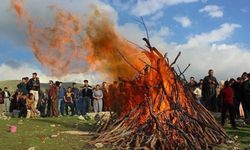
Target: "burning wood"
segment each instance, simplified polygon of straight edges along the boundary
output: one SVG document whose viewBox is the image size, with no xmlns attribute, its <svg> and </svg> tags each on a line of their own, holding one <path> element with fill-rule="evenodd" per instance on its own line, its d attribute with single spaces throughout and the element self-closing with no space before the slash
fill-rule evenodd
<svg viewBox="0 0 250 150">
<path fill-rule="evenodd" d="M 115 112 L 118 114 L 105 121 L 102 121 L 99 130 L 100 134 L 90 143 L 94 145 L 98 143 L 110 144 L 117 148 L 154 149 L 204 149 L 214 146 L 223 142 L 228 138 L 224 131 L 208 111 L 194 100 L 189 92 L 184 88 L 183 83 L 180 78 L 188 67 L 182 72 L 178 75 L 172 67 L 180 55 L 179 53 L 174 61 L 171 65 L 166 56 L 164 56 L 155 48 L 150 44 L 148 34 L 144 40 L 149 51 L 142 48 L 144 55 L 148 59 L 133 59 L 139 56 L 140 51 L 132 45 L 119 36 L 115 30 L 114 23 L 111 22 L 107 14 L 103 13 L 96 9 L 83 21 L 76 15 L 60 9 L 55 9 L 55 20 L 52 26 L 41 28 L 35 25 L 38 24 L 25 9 L 24 4 L 22 0 L 12 0 L 11 5 L 17 16 L 27 27 L 28 31 L 28 42 L 32 49 L 32 51 L 41 64 L 49 69 L 53 75 L 58 76 L 69 73 L 81 73 L 87 71 L 85 63 L 89 65 L 87 68 L 92 68 L 109 74 L 111 79 L 120 76 L 133 76 L 135 72 L 139 72 L 136 79 L 122 79 L 123 83 L 120 88 L 124 89 L 122 94 L 112 91 L 113 96 L 112 99 L 116 104 Z M 146 65 L 142 71 L 137 68 L 141 68 Z M 142 24 L 146 27 L 142 18 Z M 81 28 L 83 24 L 85 28 Z M 116 90 L 116 85 L 113 90 Z"/>
<path fill-rule="evenodd" d="M 111 145 L 116 148 L 121 149 L 127 149 L 131 148 L 136 149 L 205 149 L 213 147 L 221 143 L 224 143 L 228 138 L 225 132 L 210 113 L 201 105 L 194 100 L 189 91 L 185 89 L 180 77 L 171 66 L 164 56 L 155 48 L 150 45 L 149 41 L 144 39 L 145 40 L 150 51 L 142 51 L 150 61 L 146 66 L 142 72 L 138 72 L 138 78 L 131 80 L 123 80 L 126 91 L 126 95 L 123 98 L 121 94 L 119 99 L 115 101 L 124 100 L 120 103 L 124 103 L 117 113 L 119 115 L 111 117 L 111 119 L 105 121 L 101 121 L 98 131 L 100 134 L 91 141 L 90 144 L 102 143 Z"/>
</svg>

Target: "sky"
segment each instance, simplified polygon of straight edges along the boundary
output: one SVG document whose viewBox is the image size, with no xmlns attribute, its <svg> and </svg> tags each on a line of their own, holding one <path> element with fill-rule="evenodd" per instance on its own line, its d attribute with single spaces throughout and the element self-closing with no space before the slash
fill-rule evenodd
<svg viewBox="0 0 250 150">
<path fill-rule="evenodd" d="M 92 9 L 91 5 L 94 4 L 108 12 L 110 18 L 114 21 L 117 32 L 123 37 L 143 47 L 144 45 L 142 38 L 146 36 L 144 27 L 138 20 L 143 17 L 148 30 L 151 43 L 163 53 L 167 53 L 169 59 L 173 61 L 178 52 L 181 51 L 181 55 L 177 62 L 178 66 L 183 69 L 189 64 L 191 64 L 185 74 L 187 78 L 193 76 L 198 80 L 207 75 L 208 68 L 214 69 L 214 74 L 218 80 L 225 80 L 232 77 L 235 78 L 239 76 L 244 72 L 250 72 L 250 65 L 249 61 L 250 55 L 250 21 L 246 18 L 250 18 L 250 0 L 151 0 L 24 0 L 26 8 L 34 17 L 41 21 L 54 20 L 48 7 L 53 5 L 79 15 L 86 13 Z M 42 82 L 46 82 L 50 79 L 58 79 L 58 77 L 53 77 L 45 67 L 41 65 L 34 55 L 31 49 L 27 43 L 27 37 L 25 29 L 21 27 L 18 23 L 14 13 L 10 7 L 10 0 L 2 0 L 0 7 L 0 80 L 12 80 L 19 79 L 24 76 L 31 76 L 31 72 L 37 72 Z M 85 79 L 89 79 L 93 83 L 102 82 L 104 77 L 92 70 L 87 72 L 75 74 L 66 74 L 59 78 L 59 80 L 80 82 Z"/>
</svg>

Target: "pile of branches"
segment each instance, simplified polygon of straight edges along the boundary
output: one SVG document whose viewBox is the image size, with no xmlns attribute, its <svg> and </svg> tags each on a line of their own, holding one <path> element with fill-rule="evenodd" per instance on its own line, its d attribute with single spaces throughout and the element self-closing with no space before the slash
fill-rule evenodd
<svg viewBox="0 0 250 150">
<path fill-rule="evenodd" d="M 148 38 L 143 38 L 149 50 L 144 50 L 143 53 L 147 56 L 149 63 L 144 62 L 146 67 L 145 67 L 143 72 L 139 72 L 139 77 L 131 81 L 122 81 L 132 86 L 129 86 L 127 102 L 123 107 L 121 112 L 117 112 L 118 115 L 114 115 L 110 118 L 106 120 L 100 120 L 98 130 L 99 134 L 89 143 L 92 144 L 101 143 L 105 145 L 110 145 L 116 149 L 198 149 L 206 149 L 211 148 L 225 142 L 229 138 L 221 126 L 217 122 L 211 113 L 195 100 L 189 90 L 185 88 L 183 80 L 181 77 L 187 68 L 182 72 L 177 73 L 173 66 L 180 55 L 180 52 L 174 61 L 170 65 L 168 58 L 160 53 L 157 49 L 151 46 Z"/>
</svg>

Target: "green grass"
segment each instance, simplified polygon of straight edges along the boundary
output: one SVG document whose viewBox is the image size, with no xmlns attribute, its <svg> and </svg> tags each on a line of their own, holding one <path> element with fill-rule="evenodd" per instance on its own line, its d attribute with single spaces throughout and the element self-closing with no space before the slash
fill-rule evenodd
<svg viewBox="0 0 250 150">
<path fill-rule="evenodd" d="M 26 150 L 31 147 L 35 147 L 35 150 L 70 150 L 77 149 L 75 150 L 86 149 L 93 149 L 95 148 L 86 146 L 88 142 L 92 137 L 85 135 L 73 135 L 59 132 L 66 131 L 90 131 L 94 129 L 94 120 L 86 121 L 82 121 L 77 119 L 77 117 L 61 117 L 59 118 L 47 118 L 25 119 L 12 118 L 9 120 L 0 120 L 0 150 Z M 234 130 L 229 127 L 225 128 L 227 132 L 232 138 L 238 136 L 239 149 L 246 149 L 250 143 L 250 126 L 245 127 L 240 127 L 239 130 Z M 17 133 L 10 133 L 8 130 L 10 125 L 17 125 Z M 226 146 L 228 147 L 222 146 L 217 149 L 232 149 L 233 145 Z M 61 133 L 56 137 L 52 139 L 51 135 L 55 135 Z M 54 127 L 50 125 L 56 125 Z"/>
<path fill-rule="evenodd" d="M 31 147 L 35 147 L 35 150 L 58 150 L 63 149 L 61 150 L 81 149 L 90 140 L 91 136 L 81 135 L 73 135 L 59 132 L 66 131 L 90 131 L 93 127 L 93 121 L 81 121 L 76 118 L 78 117 L 61 117 L 59 118 L 48 118 L 26 119 L 22 119 L 14 118 L 9 120 L 0 120 L 0 150 L 26 150 Z M 12 133 L 8 132 L 8 131 L 10 125 L 17 125 L 17 133 Z M 55 135 L 61 133 L 56 137 L 52 138 L 51 135 Z M 50 126 L 55 124 L 55 127 Z"/>
<path fill-rule="evenodd" d="M 238 127 L 240 128 L 236 130 L 229 127 L 224 128 L 226 129 L 226 131 L 231 138 L 235 138 L 233 137 L 238 136 L 238 139 L 236 140 L 239 145 L 239 148 L 242 149 L 250 149 L 249 144 L 250 146 L 250 125 L 245 126 L 247 127 Z"/>
</svg>

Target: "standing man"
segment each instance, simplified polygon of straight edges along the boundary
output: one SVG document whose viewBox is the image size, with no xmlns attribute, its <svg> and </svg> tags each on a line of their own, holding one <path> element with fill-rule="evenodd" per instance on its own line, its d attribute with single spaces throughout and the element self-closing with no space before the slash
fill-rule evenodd
<svg viewBox="0 0 250 150">
<path fill-rule="evenodd" d="M 35 105 L 35 109 L 37 109 L 37 105 L 39 98 L 40 86 L 40 82 L 38 76 L 37 78 L 37 73 L 33 73 L 32 76 L 33 77 L 29 80 L 28 85 L 28 86 L 30 90 L 29 92 L 33 94 L 34 95 Z"/>
<path fill-rule="evenodd" d="M 234 103 L 235 113 L 235 117 L 236 119 L 240 119 L 240 104 L 242 101 L 242 90 L 241 92 L 242 88 L 241 89 L 243 81 L 241 78 L 242 77 L 238 77 L 236 81 L 237 82 L 234 82 L 231 86 L 234 91 Z"/>
<path fill-rule="evenodd" d="M 64 107 L 65 109 L 64 102 L 64 98 L 66 91 L 66 89 L 64 87 L 62 82 L 60 82 L 59 87 L 59 95 L 58 104 L 59 116 L 62 116 L 60 115 L 64 116 Z"/>
<path fill-rule="evenodd" d="M 233 90 L 230 86 L 230 85 L 229 81 L 226 81 L 224 87 L 220 92 L 220 95 L 219 93 L 221 100 L 222 98 L 222 107 L 221 122 L 222 126 L 224 126 L 226 118 L 226 112 L 229 111 L 230 119 L 230 121 L 232 128 L 237 129 L 236 126 L 235 120 L 234 107 L 234 94 Z"/>
<path fill-rule="evenodd" d="M 4 98 L 4 93 L 0 87 L 0 118 L 2 116 L 3 112 Z"/>
<path fill-rule="evenodd" d="M 49 82 L 48 98 L 47 107 L 47 111 L 46 116 L 49 117 L 51 116 L 51 106 L 52 102 L 51 99 L 54 94 L 55 90 L 54 85 L 54 83 L 51 79 Z"/>
<path fill-rule="evenodd" d="M 241 75 L 242 80 L 241 89 L 242 105 L 244 113 L 244 117 L 247 121 L 249 117 L 249 111 L 248 107 L 249 109 L 248 105 L 248 103 L 249 105 L 248 100 L 246 96 L 247 95 L 246 88 L 247 87 L 246 84 L 248 83 L 248 79 L 247 74 L 248 74 L 247 72 L 243 72 L 242 77 Z"/>
<path fill-rule="evenodd" d="M 21 82 L 17 85 L 18 90 L 23 93 L 27 95 L 29 92 L 27 85 L 28 81 L 28 77 L 23 77 Z"/>
<path fill-rule="evenodd" d="M 111 103 L 109 89 L 107 83 L 108 82 L 103 82 L 102 85 L 102 89 L 101 87 L 103 94 L 103 103 L 104 111 L 111 111 Z"/>
<path fill-rule="evenodd" d="M 82 91 L 83 100 L 84 108 L 84 114 L 90 111 L 91 105 L 91 99 L 93 94 L 92 89 L 92 87 L 88 84 L 88 80 L 84 80 L 84 85 Z"/>
<path fill-rule="evenodd" d="M 250 72 L 249 74 L 248 72 L 246 81 L 243 82 L 243 95 L 245 103 L 246 115 L 244 111 L 245 118 L 249 124 L 250 120 Z"/>
<path fill-rule="evenodd" d="M 81 103 L 79 99 L 79 90 L 76 86 L 76 85 L 75 81 L 73 84 L 72 82 L 72 86 L 73 98 L 73 102 L 74 106 L 73 104 L 75 110 L 75 114 L 78 115 L 82 114 L 80 112 L 81 108 L 79 107 L 83 107 L 81 105 Z"/>
<path fill-rule="evenodd" d="M 218 109 L 217 108 L 216 91 L 216 87 L 218 86 L 218 83 L 216 79 L 213 75 L 214 72 L 211 68 L 208 72 L 208 76 L 205 77 L 203 82 L 202 93 L 205 106 L 207 109 L 213 112 L 217 112 Z"/>
<path fill-rule="evenodd" d="M 60 82 L 58 81 L 56 81 L 53 87 L 51 88 L 53 88 L 53 92 L 51 96 L 51 116 L 54 117 L 58 117 L 59 113 L 58 106 L 59 92 L 59 86 Z"/>
<path fill-rule="evenodd" d="M 10 92 L 9 92 L 7 87 L 4 87 L 4 106 L 5 114 L 8 115 L 9 115 L 10 105 L 10 96 L 11 96 Z"/>
</svg>

